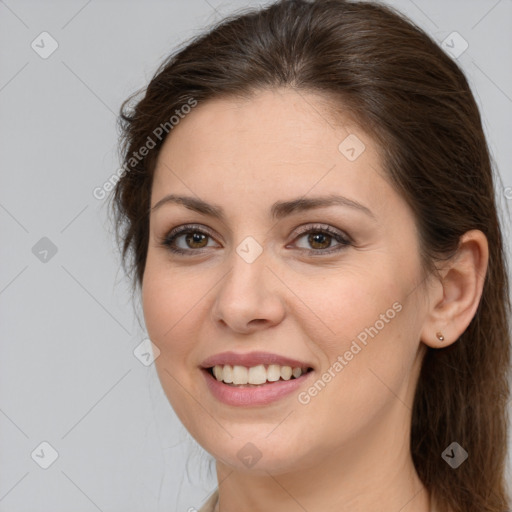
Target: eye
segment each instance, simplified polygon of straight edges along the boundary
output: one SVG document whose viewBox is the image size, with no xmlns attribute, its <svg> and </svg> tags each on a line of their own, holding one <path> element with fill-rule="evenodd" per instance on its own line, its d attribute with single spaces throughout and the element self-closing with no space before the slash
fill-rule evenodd
<svg viewBox="0 0 512 512">
<path fill-rule="evenodd" d="M 201 249 L 208 247 L 208 238 L 212 238 L 212 236 L 208 231 L 201 227 L 196 225 L 187 225 L 172 229 L 161 241 L 161 244 L 166 247 L 172 252 L 182 254 L 193 252 L 200 252 Z M 181 247 L 179 244 L 180 240 L 182 243 Z"/>
<path fill-rule="evenodd" d="M 341 232 L 327 225 L 314 225 L 299 230 L 297 239 L 305 238 L 305 241 L 310 247 L 298 247 L 312 254 L 328 254 L 342 250 L 348 246 L 353 245 L 349 237 Z M 338 242 L 338 245 L 331 245 L 333 241 Z"/>
<path fill-rule="evenodd" d="M 353 244 L 350 237 L 330 226 L 317 224 L 301 227 L 297 230 L 295 240 L 304 238 L 309 247 L 305 247 L 295 246 L 300 249 L 307 252 L 312 255 L 320 255 L 329 254 L 340 251 Z M 208 239 L 213 239 L 213 235 L 206 229 L 199 225 L 185 225 L 173 229 L 159 242 L 173 253 L 182 254 L 201 253 L 202 250 L 212 246 L 208 244 Z M 332 245 L 332 242 L 337 242 L 337 245 Z"/>
</svg>

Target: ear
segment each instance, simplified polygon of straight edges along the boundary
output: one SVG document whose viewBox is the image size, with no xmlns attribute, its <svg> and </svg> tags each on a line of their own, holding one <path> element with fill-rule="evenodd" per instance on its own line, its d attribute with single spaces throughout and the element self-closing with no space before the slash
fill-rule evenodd
<svg viewBox="0 0 512 512">
<path fill-rule="evenodd" d="M 478 230 L 471 230 L 461 236 L 456 254 L 449 260 L 443 263 L 439 271 L 440 279 L 433 278 L 435 282 L 428 289 L 429 306 L 421 334 L 421 340 L 427 345 L 434 348 L 442 348 L 455 342 L 467 328 L 475 314 L 481 298 L 488 262 L 488 242 L 484 234 Z M 439 339 L 439 335 L 445 339 Z"/>
</svg>

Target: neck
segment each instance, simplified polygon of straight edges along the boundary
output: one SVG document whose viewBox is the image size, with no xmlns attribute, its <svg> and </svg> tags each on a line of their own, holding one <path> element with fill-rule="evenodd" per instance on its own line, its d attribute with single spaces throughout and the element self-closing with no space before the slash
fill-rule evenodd
<svg viewBox="0 0 512 512">
<path fill-rule="evenodd" d="M 240 472 L 217 461 L 217 473 L 219 484 L 219 500 L 221 512 L 232 512 L 243 510 L 254 512 L 264 512 L 270 510 L 278 510 L 282 512 L 296 512 L 305 510 L 309 512 L 366 512 L 370 510 L 378 510 L 382 512 L 430 512 L 430 499 L 427 491 L 417 475 L 412 460 L 406 455 L 410 452 L 402 447 L 382 443 L 379 450 L 373 452 L 372 456 L 361 458 L 361 451 L 356 455 L 355 447 L 337 452 L 328 460 L 324 460 L 322 464 L 293 472 L 277 474 L 252 475 L 246 472 Z M 370 455 L 370 449 L 365 452 Z"/>
</svg>

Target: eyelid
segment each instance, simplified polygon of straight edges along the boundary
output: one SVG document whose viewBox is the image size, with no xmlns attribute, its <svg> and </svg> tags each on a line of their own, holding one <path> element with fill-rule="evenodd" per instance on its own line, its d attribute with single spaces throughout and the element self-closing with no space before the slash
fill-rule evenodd
<svg viewBox="0 0 512 512">
<path fill-rule="evenodd" d="M 332 247 L 325 249 L 315 249 L 297 248 L 299 251 L 308 253 L 310 255 L 320 256 L 339 252 L 345 247 L 353 245 L 353 239 L 345 232 L 328 224 L 314 223 L 306 223 L 295 228 L 293 241 L 308 233 L 315 232 L 322 232 L 326 233 L 339 243 Z M 170 251 L 177 254 L 202 254 L 207 247 L 196 249 L 183 249 L 170 246 L 177 238 L 191 232 L 198 232 L 207 235 L 211 240 L 216 238 L 211 229 L 201 224 L 184 224 L 173 228 L 159 239 L 160 244 L 164 246 Z"/>
<path fill-rule="evenodd" d="M 294 236 L 299 236 L 308 233 L 312 231 L 323 231 L 328 233 L 332 235 L 336 235 L 344 239 L 348 242 L 352 243 L 354 242 L 348 233 L 332 226 L 328 224 L 316 223 L 307 223 L 300 226 L 298 226 L 294 232 Z"/>
<path fill-rule="evenodd" d="M 179 225 L 173 228 L 158 239 L 159 244 L 165 247 L 166 249 L 175 254 L 183 254 L 181 255 L 196 253 L 201 254 L 208 247 L 196 249 L 183 249 L 175 247 L 171 245 L 178 238 L 190 232 L 199 232 L 208 236 L 210 239 L 215 240 L 215 235 L 211 232 L 213 231 L 202 224 L 185 224 Z"/>
<path fill-rule="evenodd" d="M 212 230 L 201 224 L 186 224 L 180 225 L 175 227 L 165 234 L 163 238 L 164 240 L 172 238 L 174 235 L 179 233 L 180 235 L 185 233 L 188 231 L 193 231 L 198 230 L 196 231 L 202 232 L 206 234 L 212 238 L 216 238 L 213 234 Z"/>
<path fill-rule="evenodd" d="M 301 247 L 296 247 L 301 253 L 305 253 L 309 257 L 328 257 L 332 255 L 337 255 L 349 247 L 354 245 L 353 239 L 344 231 L 342 231 L 328 224 L 313 223 L 303 225 L 296 228 L 293 241 L 295 241 L 305 235 L 311 233 L 316 233 L 318 232 L 325 233 L 333 239 L 337 244 L 325 249 L 309 249 Z"/>
</svg>

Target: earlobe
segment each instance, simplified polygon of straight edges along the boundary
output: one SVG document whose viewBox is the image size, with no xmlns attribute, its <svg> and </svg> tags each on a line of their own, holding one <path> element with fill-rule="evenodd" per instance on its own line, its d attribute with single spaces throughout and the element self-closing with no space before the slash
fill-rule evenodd
<svg viewBox="0 0 512 512">
<path fill-rule="evenodd" d="M 421 339 L 424 343 L 433 348 L 442 348 L 456 342 L 469 325 L 477 310 L 482 294 L 488 262 L 488 244 L 485 236 L 480 230 L 471 230 L 461 236 L 457 252 L 449 261 L 444 262 L 439 281 L 429 292 L 429 309 L 422 330 Z"/>
</svg>

